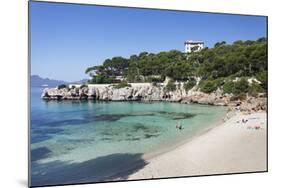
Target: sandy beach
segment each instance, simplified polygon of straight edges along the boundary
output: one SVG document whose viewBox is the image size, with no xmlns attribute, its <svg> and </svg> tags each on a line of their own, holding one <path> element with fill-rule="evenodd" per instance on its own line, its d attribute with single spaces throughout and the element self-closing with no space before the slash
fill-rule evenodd
<svg viewBox="0 0 281 188">
<path fill-rule="evenodd" d="M 130 175 L 128 179 L 145 179 L 169 177 L 203 175 L 211 174 L 232 173 L 246 172 L 263 171 L 267 170 L 267 146 L 266 142 L 267 138 L 266 112 L 260 112 L 247 115 L 240 113 L 236 114 L 225 122 L 219 125 L 205 133 L 180 146 L 175 149 L 152 158 L 146 161 L 148 164 L 138 171 Z M 249 120 L 243 123 L 242 119 Z"/>
</svg>

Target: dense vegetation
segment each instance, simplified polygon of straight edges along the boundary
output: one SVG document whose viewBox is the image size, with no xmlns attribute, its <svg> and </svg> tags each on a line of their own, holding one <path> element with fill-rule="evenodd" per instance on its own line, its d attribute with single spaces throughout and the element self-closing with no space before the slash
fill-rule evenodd
<svg viewBox="0 0 281 188">
<path fill-rule="evenodd" d="M 125 81 L 123 81 L 119 83 L 115 85 L 114 84 L 114 88 L 118 89 L 127 87 L 131 87 L 131 85 Z"/>
<path fill-rule="evenodd" d="M 92 74 L 92 79 L 89 83 L 113 83 L 118 82 L 118 77 L 122 77 L 128 82 L 163 82 L 166 77 L 170 77 L 172 80 L 185 82 L 184 87 L 187 91 L 197 83 L 194 80 L 195 77 L 201 77 L 199 88 L 204 92 L 208 93 L 214 91 L 220 86 L 225 93 L 233 93 L 238 94 L 244 92 L 260 92 L 267 89 L 267 38 L 261 38 L 255 41 L 248 40 L 246 41 L 237 41 L 232 44 L 228 44 L 224 41 L 215 44 L 213 48 L 205 48 L 199 52 L 188 54 L 175 50 L 155 54 L 153 53 L 143 52 L 138 55 L 133 55 L 128 58 L 120 57 L 114 57 L 111 59 L 106 59 L 102 65 L 90 67 L 85 71 Z M 257 79 L 260 83 L 249 84 L 246 79 L 251 77 Z M 169 86 L 169 91 L 174 89 L 172 81 Z M 241 79 L 236 82 L 232 81 L 237 77 Z"/>
<path fill-rule="evenodd" d="M 68 88 L 68 86 L 64 84 L 61 84 L 56 87 L 59 89 Z"/>
</svg>

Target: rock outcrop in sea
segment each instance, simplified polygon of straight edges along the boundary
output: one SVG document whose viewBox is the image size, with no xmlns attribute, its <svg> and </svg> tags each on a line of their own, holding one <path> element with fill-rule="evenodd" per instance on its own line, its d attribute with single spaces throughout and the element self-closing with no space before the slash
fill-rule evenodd
<svg viewBox="0 0 281 188">
<path fill-rule="evenodd" d="M 88 100 L 111 101 L 142 101 L 146 102 L 153 101 L 166 101 L 171 102 L 192 103 L 205 104 L 210 105 L 235 107 L 239 103 L 242 110 L 266 110 L 267 104 L 266 97 L 261 95 L 256 97 L 248 97 L 243 101 L 232 101 L 232 94 L 225 94 L 219 89 L 214 92 L 209 94 L 198 91 L 195 87 L 190 90 L 187 93 L 183 87 L 179 87 L 174 91 L 166 91 L 164 86 L 155 86 L 148 83 L 142 84 L 134 84 L 130 87 L 126 87 L 117 89 L 112 85 L 107 84 L 99 85 L 90 84 L 86 87 L 64 88 L 60 89 L 56 88 L 45 88 L 41 96 L 43 100 Z"/>
</svg>

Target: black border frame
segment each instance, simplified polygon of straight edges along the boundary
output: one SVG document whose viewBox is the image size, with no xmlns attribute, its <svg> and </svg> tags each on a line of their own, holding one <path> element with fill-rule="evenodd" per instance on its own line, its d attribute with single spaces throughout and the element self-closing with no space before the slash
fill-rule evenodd
<svg viewBox="0 0 281 188">
<path fill-rule="evenodd" d="M 28 100 L 27 98 L 28 104 L 28 119 L 28 176 L 28 187 L 48 187 L 57 186 L 78 185 L 93 184 L 123 182 L 129 182 L 138 181 L 151 180 L 174 179 L 182 178 L 201 177 L 216 176 L 231 175 L 246 174 L 250 174 L 265 173 L 269 171 L 268 168 L 269 164 L 268 155 L 268 85 L 267 88 L 267 100 L 266 123 L 267 128 L 266 137 L 266 170 L 260 171 L 237 172 L 233 173 L 223 173 L 213 174 L 191 175 L 183 176 L 167 177 L 147 179 L 120 180 L 113 181 L 95 182 L 80 183 L 64 184 L 54 184 L 38 186 L 32 186 L 31 183 L 31 137 L 30 131 L 31 125 L 31 86 L 30 82 L 31 72 L 31 27 L 30 6 L 31 6 L 30 2 L 34 2 L 50 4 L 56 4 L 75 5 L 94 6 L 103 7 L 126 8 L 136 9 L 153 10 L 173 11 L 182 12 L 204 13 L 215 14 L 236 15 L 245 16 L 249 16 L 266 17 L 266 29 L 267 51 L 267 67 L 269 63 L 268 60 L 268 16 L 264 15 L 244 14 L 233 13 L 217 12 L 200 11 L 184 10 L 169 9 L 157 8 L 151 8 L 137 7 L 129 6 L 109 5 L 93 4 L 83 3 L 61 2 L 53 1 L 29 0 L 28 3 L 28 80 L 27 78 L 28 84 Z M 269 82 L 267 73 L 267 86 Z"/>
</svg>

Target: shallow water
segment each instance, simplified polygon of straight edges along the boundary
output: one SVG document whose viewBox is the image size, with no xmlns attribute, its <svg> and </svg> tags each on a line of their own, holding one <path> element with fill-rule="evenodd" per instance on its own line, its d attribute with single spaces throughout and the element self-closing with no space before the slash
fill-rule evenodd
<svg viewBox="0 0 281 188">
<path fill-rule="evenodd" d="M 43 88 L 31 88 L 31 178 L 33 186 L 40 185 L 68 184 L 74 183 L 97 182 L 111 180 L 112 178 L 125 179 L 132 173 L 146 165 L 146 161 L 143 159 L 145 155 L 159 151 L 165 148 L 174 146 L 182 141 L 192 137 L 192 136 L 201 132 L 219 120 L 226 113 L 226 109 L 223 107 L 160 102 L 150 103 L 128 102 L 58 101 L 44 101 L 39 98 Z M 177 130 L 175 127 L 177 123 L 183 124 L 184 130 Z"/>
</svg>

